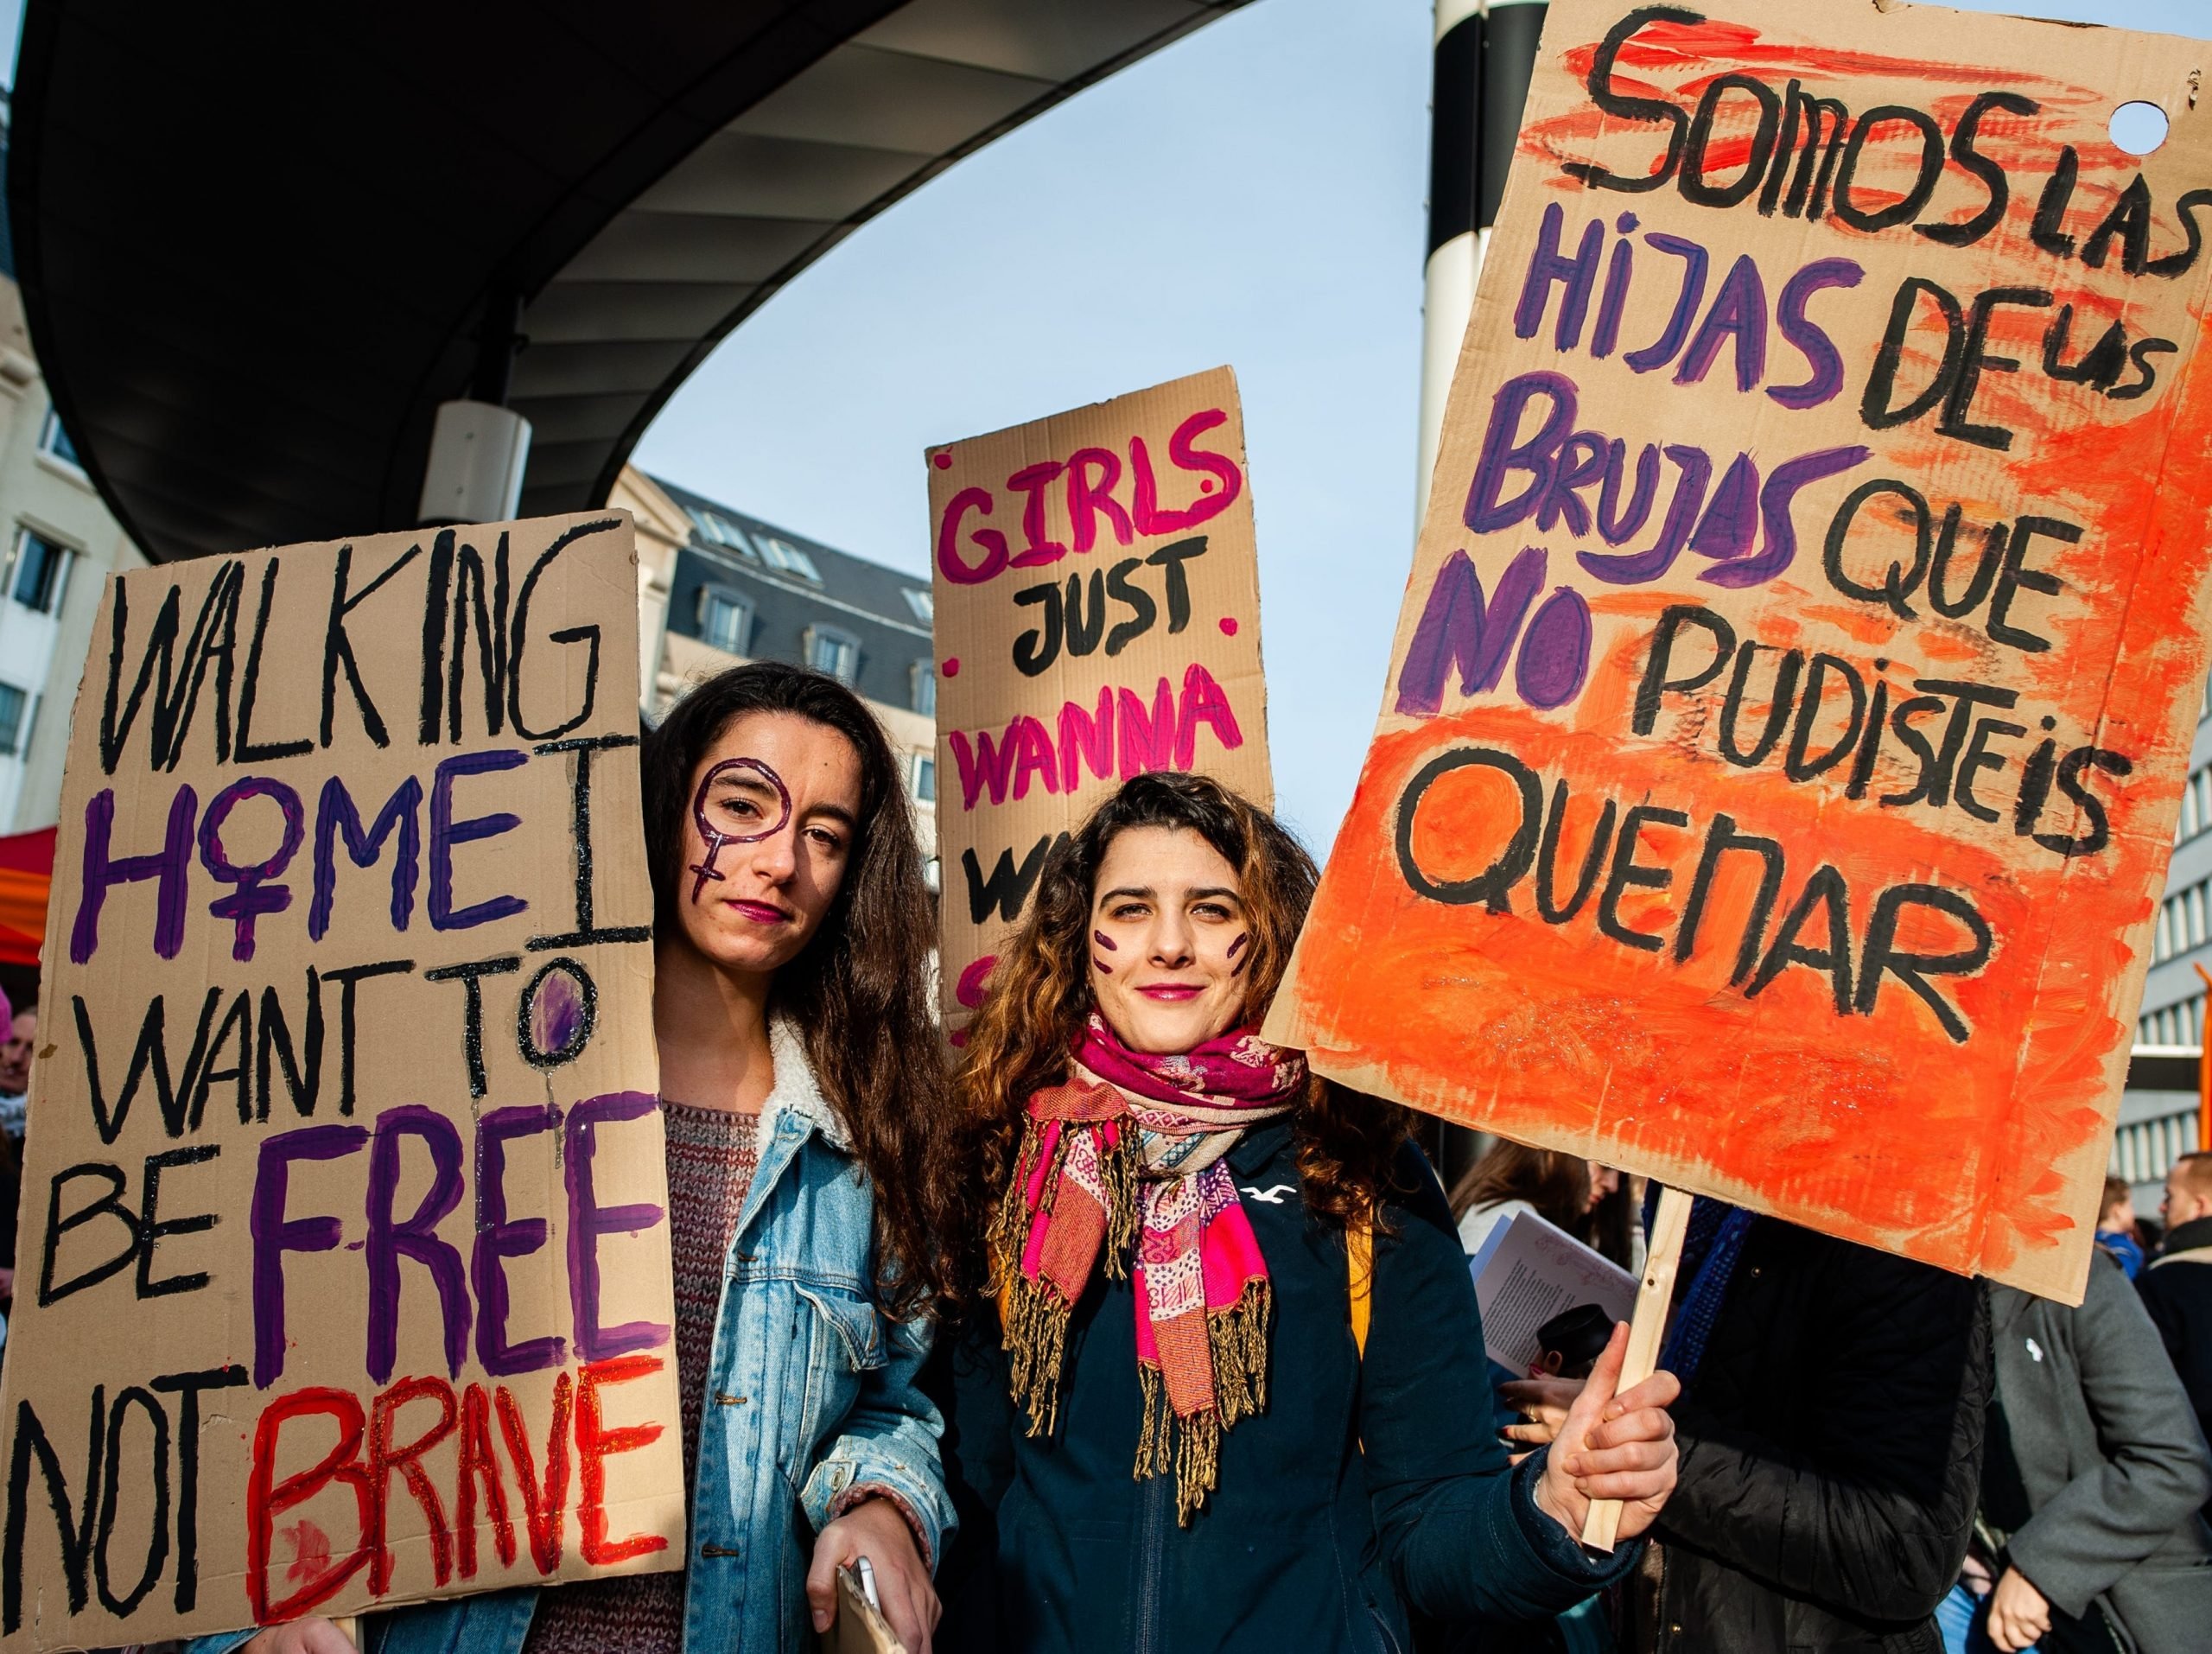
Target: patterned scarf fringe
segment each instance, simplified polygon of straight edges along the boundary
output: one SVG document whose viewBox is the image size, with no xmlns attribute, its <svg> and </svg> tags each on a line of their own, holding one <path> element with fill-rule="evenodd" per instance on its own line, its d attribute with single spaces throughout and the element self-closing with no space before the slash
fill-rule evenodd
<svg viewBox="0 0 2212 1654">
<path fill-rule="evenodd" d="M 1221 1434 L 1242 1419 L 1265 1410 L 1267 1382 L 1267 1331 L 1271 1314 L 1271 1289 L 1266 1279 L 1248 1282 L 1236 1304 L 1206 1317 L 1217 1409 L 1183 1418 L 1174 1414 L 1160 1370 L 1140 1361 L 1142 1422 L 1134 1475 L 1139 1481 L 1173 1472 L 1176 1479 L 1178 1526 L 1187 1527 L 1218 1483 Z"/>
<path fill-rule="evenodd" d="M 1073 1306 L 1048 1279 L 1028 1279 L 1020 1265 L 1033 1218 L 1025 1199 L 1044 1151 L 1045 1133 L 1033 1123 L 1027 1127 L 1014 1174 L 1002 1194 L 987 1238 L 1001 1314 L 1003 1348 L 1008 1352 L 1012 1391 L 1027 1412 L 1027 1435 L 1033 1438 L 1055 1430 L 1065 1339 Z M 1103 1268 L 1110 1278 L 1125 1279 L 1137 1235 L 1139 1162 L 1135 1131 L 1125 1123 L 1117 1131 L 1115 1147 L 1100 1150 L 1100 1173 L 1107 1199 Z M 1049 1216 L 1072 1129 L 1061 1130 L 1045 1172 L 1043 1212 Z"/>
</svg>

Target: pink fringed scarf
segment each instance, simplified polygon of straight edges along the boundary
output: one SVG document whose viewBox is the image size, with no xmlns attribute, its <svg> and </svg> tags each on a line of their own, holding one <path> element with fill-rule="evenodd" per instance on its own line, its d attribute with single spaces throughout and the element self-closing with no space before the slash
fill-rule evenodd
<svg viewBox="0 0 2212 1654">
<path fill-rule="evenodd" d="M 1220 1037 L 1183 1056 L 1131 1053 L 1094 1013 L 1071 1079 L 1031 1097 L 1022 1150 L 991 1232 L 1014 1395 L 1027 1404 L 1032 1435 L 1054 1428 L 1069 1315 L 1100 1263 L 1113 1279 L 1133 1273 L 1144 1418 L 1135 1473 L 1141 1478 L 1176 1472 L 1179 1520 L 1186 1524 L 1217 1483 L 1220 1432 L 1265 1406 L 1268 1274 L 1224 1157 L 1247 1129 L 1290 1110 L 1306 1079 L 1305 1059 L 1241 1030 Z"/>
</svg>

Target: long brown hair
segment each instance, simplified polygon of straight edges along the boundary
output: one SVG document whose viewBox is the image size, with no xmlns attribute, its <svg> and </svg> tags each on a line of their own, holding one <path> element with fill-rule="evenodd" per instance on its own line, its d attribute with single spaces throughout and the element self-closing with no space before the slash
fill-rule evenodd
<svg viewBox="0 0 2212 1654">
<path fill-rule="evenodd" d="M 963 1231 L 979 1239 L 1015 1162 L 1026 1105 L 1034 1091 L 1064 1078 L 1093 1004 L 1089 984 L 1089 930 L 1096 877 L 1110 843 L 1125 830 L 1150 827 L 1197 831 L 1236 870 L 1252 935 L 1245 1024 L 1256 1027 L 1272 1002 L 1319 879 L 1312 857 L 1274 817 L 1208 777 L 1158 771 L 1132 778 L 1098 806 L 1078 830 L 1048 856 L 1030 913 L 992 969 L 983 1004 L 972 1027 L 955 1083 L 974 1142 Z M 1376 1206 L 1410 1125 L 1404 1110 L 1315 1078 L 1293 1117 L 1306 1206 L 1338 1223 Z"/>
<path fill-rule="evenodd" d="M 1527 1201 L 1541 1217 L 1569 1233 L 1583 1238 L 1588 1225 L 1592 1183 L 1586 1159 L 1500 1140 L 1464 1174 L 1450 1193 L 1451 1212 L 1456 1221 L 1475 1207 L 1516 1199 Z"/>
<path fill-rule="evenodd" d="M 936 934 L 914 822 L 899 765 L 876 719 L 852 690 L 826 675 L 778 663 L 760 662 L 728 669 L 691 690 L 645 738 L 642 756 L 643 809 L 657 930 L 677 925 L 677 890 L 695 770 L 733 720 L 755 711 L 794 714 L 840 733 L 861 760 L 861 812 L 851 856 L 830 910 L 804 951 L 776 973 L 770 1003 L 796 1024 L 821 1091 L 844 1123 L 874 1188 L 879 1283 L 887 1309 L 901 1318 L 928 1307 L 950 1283 L 946 1241 L 955 1208 L 944 1165 L 956 1120 L 930 997 L 929 961 Z"/>
</svg>

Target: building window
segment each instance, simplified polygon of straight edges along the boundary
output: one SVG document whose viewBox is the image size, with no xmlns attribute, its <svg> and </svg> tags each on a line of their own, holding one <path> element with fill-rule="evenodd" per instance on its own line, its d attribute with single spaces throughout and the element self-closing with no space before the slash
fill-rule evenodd
<svg viewBox="0 0 2212 1654">
<path fill-rule="evenodd" d="M 851 636 L 830 627 L 817 625 L 808 627 L 804 645 L 804 664 L 849 684 L 856 678 L 860 658 L 859 642 Z"/>
<path fill-rule="evenodd" d="M 933 805 L 936 799 L 935 781 L 935 761 L 932 756 L 916 754 L 912 759 L 912 791 L 916 802 Z"/>
<path fill-rule="evenodd" d="M 923 716 L 935 717 L 937 705 L 937 679 L 933 661 L 925 659 L 914 662 L 910 668 L 911 697 L 910 703 L 912 709 Z"/>
<path fill-rule="evenodd" d="M 903 595 L 910 608 L 918 620 L 925 624 L 933 624 L 933 598 L 931 591 L 926 588 L 908 588 L 904 589 Z"/>
<path fill-rule="evenodd" d="M 720 650 L 736 655 L 747 654 L 753 615 L 752 604 L 732 592 L 716 587 L 702 587 L 699 592 L 698 622 L 702 640 Z"/>
<path fill-rule="evenodd" d="M 686 513 L 692 520 L 702 538 L 712 544 L 730 549 L 748 558 L 757 558 L 756 550 L 739 525 L 716 512 L 699 507 L 686 507 Z"/>
<path fill-rule="evenodd" d="M 38 444 L 40 451 L 80 470 L 81 461 L 61 423 L 56 410 L 49 406 L 45 416 Z"/>
<path fill-rule="evenodd" d="M 0 684 L 0 756 L 15 756 L 21 752 L 22 745 L 24 714 L 28 703 L 26 691 L 10 685 Z"/>
<path fill-rule="evenodd" d="M 762 559 L 770 568 L 796 576 L 815 584 L 822 584 L 822 576 L 809 554 L 790 542 L 772 535 L 761 534 L 757 538 Z"/>
<path fill-rule="evenodd" d="M 68 550 L 26 528 L 19 529 L 10 589 L 15 601 L 39 613 L 48 613 L 57 603 L 66 583 Z"/>
</svg>

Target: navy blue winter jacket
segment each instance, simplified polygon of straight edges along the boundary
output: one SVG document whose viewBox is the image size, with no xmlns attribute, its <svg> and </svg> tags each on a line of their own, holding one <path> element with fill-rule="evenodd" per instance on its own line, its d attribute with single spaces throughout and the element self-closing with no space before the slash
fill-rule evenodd
<svg viewBox="0 0 2212 1654">
<path fill-rule="evenodd" d="M 1271 1274 L 1274 1299 L 1268 1408 L 1224 1435 L 1217 1489 L 1188 1528 L 1177 1527 L 1173 1478 L 1133 1479 L 1141 1414 L 1131 1283 L 1095 1279 L 1068 1330 L 1059 1428 L 1051 1439 L 1027 1439 L 1009 1396 L 995 1326 L 969 1335 L 951 1360 L 952 1406 L 944 1447 L 967 1538 L 939 1578 L 949 1605 L 939 1646 L 1040 1654 L 1397 1654 L 1411 1647 L 1408 1610 L 1437 1618 L 1527 1618 L 1558 1613 L 1628 1570 L 1637 1547 L 1594 1561 L 1531 1499 L 1539 1457 L 1514 1470 L 1492 1432 L 1489 1378 L 1473 1288 L 1440 1187 L 1418 1150 L 1406 1148 L 1376 1242 L 1370 1332 L 1363 1362 L 1351 1332 L 1346 1247 L 1341 1230 L 1307 1218 L 1287 1122 L 1251 1131 L 1228 1159 Z"/>
</svg>

